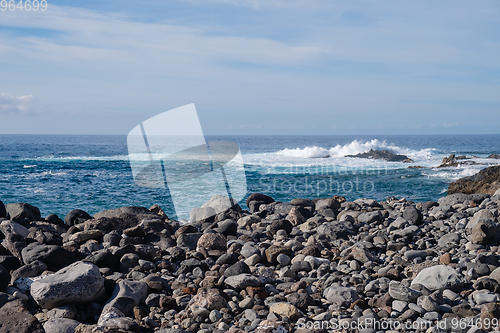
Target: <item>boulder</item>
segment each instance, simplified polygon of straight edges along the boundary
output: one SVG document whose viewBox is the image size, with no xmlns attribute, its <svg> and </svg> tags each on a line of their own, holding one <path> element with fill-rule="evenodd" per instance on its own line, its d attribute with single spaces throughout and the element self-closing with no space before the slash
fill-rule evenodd
<svg viewBox="0 0 500 333">
<path fill-rule="evenodd" d="M 7 216 L 7 212 L 4 204 L 1 200 L 0 203 L 0 218 L 6 218 Z"/>
<path fill-rule="evenodd" d="M 405 208 L 403 214 L 403 218 L 405 219 L 412 224 L 417 225 L 421 225 L 423 222 L 423 216 L 421 212 L 415 207 L 414 206 L 410 206 Z"/>
<path fill-rule="evenodd" d="M 290 319 L 291 320 L 295 321 L 301 317 L 300 313 L 297 308 L 293 305 L 288 303 L 280 302 L 279 303 L 275 303 L 271 305 L 269 311 L 279 315 L 281 317 L 286 317 Z"/>
<path fill-rule="evenodd" d="M 248 287 L 257 287 L 261 285 L 261 284 L 260 280 L 256 277 L 250 274 L 241 274 L 237 275 L 226 278 L 224 282 L 229 286 L 233 288 L 234 289 L 239 290 L 244 289 Z"/>
<path fill-rule="evenodd" d="M 105 210 L 94 214 L 94 219 L 98 219 L 104 217 L 109 218 L 113 218 L 118 217 L 122 214 L 139 215 L 152 215 L 156 216 L 158 215 L 152 213 L 150 210 L 144 207 L 130 206 L 125 206 L 127 207 L 122 207 L 114 209 Z"/>
<path fill-rule="evenodd" d="M 37 242 L 30 244 L 21 251 L 23 261 L 26 265 L 34 261 L 39 260 L 43 262 L 47 265 L 49 270 L 56 271 L 67 266 L 71 264 L 75 261 L 75 254 L 67 250 L 60 246 L 54 245 L 44 245 Z"/>
<path fill-rule="evenodd" d="M 323 295 L 327 300 L 333 304 L 338 307 L 346 307 L 346 308 L 350 307 L 352 303 L 359 299 L 358 293 L 355 288 L 341 287 L 332 287 L 325 288 Z"/>
<path fill-rule="evenodd" d="M 500 166 L 492 166 L 482 170 L 475 175 L 467 177 L 462 178 L 450 184 L 448 188 L 448 194 L 459 193 L 463 193 L 467 194 L 480 193 L 492 195 L 498 190 L 500 189 Z"/>
<path fill-rule="evenodd" d="M 43 327 L 45 331 L 45 333 L 74 333 L 76 330 L 76 326 L 77 328 L 80 324 L 81 323 L 77 321 L 72 319 L 64 318 L 55 318 L 49 320 L 43 324 Z"/>
<path fill-rule="evenodd" d="M 411 284 L 413 286 L 417 284 L 421 284 L 429 290 L 431 291 L 448 289 L 455 290 L 459 290 L 463 286 L 464 282 L 463 280 L 455 269 L 449 266 L 443 265 L 438 265 L 426 268 L 420 271 Z"/>
<path fill-rule="evenodd" d="M 1 222 L 0 227 L 0 231 L 5 235 L 11 234 L 15 234 L 25 238 L 30 234 L 29 230 L 25 227 L 13 221 L 7 220 Z"/>
<path fill-rule="evenodd" d="M 1 265 L 0 266 L 0 292 L 5 292 L 9 284 L 10 283 L 11 277 L 8 271 Z"/>
<path fill-rule="evenodd" d="M 37 319 L 29 311 L 26 303 L 18 299 L 6 304 L 0 308 L 0 333 L 45 333 L 45 331 Z"/>
<path fill-rule="evenodd" d="M 376 150 L 370 149 L 370 151 L 364 153 L 360 153 L 355 155 L 346 155 L 345 157 L 365 158 L 368 159 L 381 159 L 392 162 L 397 162 L 410 163 L 414 161 L 407 156 L 403 155 L 395 154 L 387 150 Z"/>
<path fill-rule="evenodd" d="M 492 244 L 498 243 L 500 240 L 500 224 L 491 220 L 485 219 L 479 219 L 472 229 L 470 230 L 470 234 L 469 239 L 475 244 L 487 245 Z"/>
<path fill-rule="evenodd" d="M 89 214 L 82 210 L 78 209 L 74 209 L 67 214 L 64 219 L 65 224 L 71 226 L 75 224 L 75 221 L 82 220 L 86 220 L 91 219 L 93 218 Z"/>
<path fill-rule="evenodd" d="M 12 221 L 37 221 L 41 220 L 41 215 L 39 209 L 36 207 L 26 203 L 15 203 L 6 205 L 6 209 L 7 213 Z"/>
<path fill-rule="evenodd" d="M 203 248 L 213 250 L 226 250 L 227 242 L 227 240 L 225 236 L 221 234 L 217 233 L 204 233 L 199 239 L 197 243 L 197 247 L 199 248 Z"/>
<path fill-rule="evenodd" d="M 420 295 L 422 294 L 419 292 L 414 290 L 407 287 L 400 282 L 396 281 L 391 281 L 389 285 L 389 294 L 393 299 L 411 303 L 415 303 Z"/>
<path fill-rule="evenodd" d="M 256 201 L 261 202 L 265 204 L 267 204 L 271 203 L 275 201 L 274 199 L 266 195 L 259 193 L 252 193 L 246 200 L 246 204 L 248 208 L 250 202 L 252 201 Z"/>
<path fill-rule="evenodd" d="M 146 298 L 148 291 L 148 287 L 145 282 L 122 280 L 116 285 L 114 289 L 111 297 L 105 305 L 101 315 L 100 321 L 106 313 L 110 312 L 112 308 L 116 309 L 125 315 L 130 315 L 134 307 L 144 302 Z"/>
<path fill-rule="evenodd" d="M 40 275 L 49 268 L 47 266 L 44 262 L 37 260 L 34 261 L 17 269 L 11 273 L 11 282 L 13 282 L 20 278 L 25 277 L 23 278 L 35 277 Z"/>
<path fill-rule="evenodd" d="M 201 292 L 194 296 L 192 300 L 192 305 L 204 308 L 210 311 L 213 310 L 219 310 L 227 306 L 227 302 L 224 297 L 216 293 L 208 292 Z"/>
<path fill-rule="evenodd" d="M 64 268 L 53 274 L 47 275 L 33 282 L 31 286 L 31 295 L 38 305 L 44 308 L 51 309 L 60 305 L 77 304 L 86 304 L 104 297 L 104 280 L 100 272 L 98 267 L 90 263 L 81 262 L 77 262 Z"/>
</svg>

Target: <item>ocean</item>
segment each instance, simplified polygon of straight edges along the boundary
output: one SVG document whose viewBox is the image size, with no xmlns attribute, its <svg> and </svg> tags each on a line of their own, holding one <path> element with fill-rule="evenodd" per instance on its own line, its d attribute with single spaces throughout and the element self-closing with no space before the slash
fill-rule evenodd
<svg viewBox="0 0 500 333">
<path fill-rule="evenodd" d="M 376 136 L 206 136 L 207 140 L 225 140 L 238 144 L 242 154 L 247 181 L 248 195 L 253 192 L 264 193 L 280 201 L 289 201 L 295 198 L 316 198 L 340 195 L 352 200 L 365 197 L 383 201 L 390 196 L 409 199 L 416 202 L 434 200 L 446 195 L 449 183 L 459 178 L 472 175 L 489 165 L 500 164 L 500 160 L 486 158 L 489 154 L 500 153 L 500 135 L 454 135 Z M 0 200 L 6 203 L 27 202 L 39 208 L 43 216 L 54 213 L 63 218 L 70 210 L 78 208 L 92 214 L 102 210 L 124 206 L 150 206 L 157 203 L 171 218 L 185 217 L 190 212 L 188 207 L 175 211 L 167 189 L 152 189 L 135 186 L 129 161 L 126 136 L 26 135 L 0 135 Z M 371 150 L 390 150 L 394 153 L 407 155 L 414 162 L 408 163 L 346 157 Z M 471 156 L 476 164 L 449 168 L 435 168 L 450 154 Z M 200 190 L 198 184 L 194 183 L 184 189 L 186 198 L 195 198 Z M 245 197 L 239 202 L 245 208 Z M 419 166 L 424 168 L 414 169 L 408 166 Z"/>
</svg>

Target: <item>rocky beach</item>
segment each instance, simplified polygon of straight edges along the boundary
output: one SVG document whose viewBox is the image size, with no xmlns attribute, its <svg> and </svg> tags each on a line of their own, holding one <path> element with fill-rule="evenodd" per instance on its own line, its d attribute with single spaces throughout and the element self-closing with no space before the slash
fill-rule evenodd
<svg viewBox="0 0 500 333">
<path fill-rule="evenodd" d="M 169 333 L 192 332 L 387 332 L 478 332 L 499 330 L 500 306 L 500 225 L 499 221 L 500 191 L 487 193 L 455 193 L 434 201 L 416 203 L 402 198 L 390 197 L 380 202 L 366 198 L 349 201 L 340 196 L 317 199 L 295 199 L 290 202 L 278 202 L 264 194 L 252 193 L 246 201 L 248 211 L 235 204 L 228 209 L 229 198 L 216 196 L 204 205 L 191 211 L 190 222 L 170 220 L 160 207 L 124 207 L 102 211 L 92 216 L 81 210 L 72 210 L 62 219 L 55 215 L 42 216 L 38 208 L 25 203 L 0 204 L 0 332 L 53 333 L 78 332 L 148 332 Z M 484 189 L 484 176 L 459 181 L 463 190 L 465 182 L 482 182 L 468 187 Z M 498 169 L 482 172 L 491 178 Z"/>
</svg>

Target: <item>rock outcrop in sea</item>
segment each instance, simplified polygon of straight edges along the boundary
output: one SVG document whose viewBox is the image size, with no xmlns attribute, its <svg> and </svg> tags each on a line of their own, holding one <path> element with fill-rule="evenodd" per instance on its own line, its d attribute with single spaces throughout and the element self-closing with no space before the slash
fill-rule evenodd
<svg viewBox="0 0 500 333">
<path fill-rule="evenodd" d="M 355 155 L 348 155 L 344 157 L 348 157 L 361 158 L 376 159 L 380 159 L 392 162 L 412 163 L 414 161 L 405 155 L 395 154 L 387 150 L 376 150 L 370 149 L 370 151 L 364 153 L 360 153 Z"/>
<path fill-rule="evenodd" d="M 369 199 L 350 201 L 338 196 L 320 199 L 295 199 L 290 202 L 278 202 L 265 194 L 253 193 L 247 200 L 248 212 L 237 206 L 217 213 L 218 197 L 192 212 L 192 221 L 184 225 L 169 219 L 159 207 L 123 207 L 90 215 L 80 210 L 70 211 L 64 220 L 51 215 L 44 219 L 36 207 L 23 203 L 4 205 L 0 201 L 0 332 L 41 333 L 80 332 L 153 332 L 164 333 L 199 332 L 354 332 L 363 324 L 363 332 L 390 331 L 382 328 L 399 323 L 412 323 L 394 330 L 398 332 L 478 332 L 498 330 L 500 314 L 500 225 L 499 220 L 500 194 L 452 194 L 438 200 L 418 203 L 394 196 L 380 202 Z M 482 330 L 471 327 L 472 323 L 483 323 Z"/>
<path fill-rule="evenodd" d="M 480 193 L 494 195 L 500 188 L 500 166 L 492 166 L 482 170 L 473 176 L 462 178 L 450 184 L 448 188 L 448 194 L 459 193 L 472 194 L 476 193 Z"/>
</svg>

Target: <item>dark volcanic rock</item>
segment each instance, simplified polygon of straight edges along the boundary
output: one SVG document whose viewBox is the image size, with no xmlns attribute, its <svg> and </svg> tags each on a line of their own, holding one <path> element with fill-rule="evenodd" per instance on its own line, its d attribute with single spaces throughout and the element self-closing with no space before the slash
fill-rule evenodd
<svg viewBox="0 0 500 333">
<path fill-rule="evenodd" d="M 75 224 L 75 220 L 81 219 L 84 220 L 92 219 L 93 218 L 89 214 L 82 210 L 78 209 L 74 209 L 68 213 L 64 219 L 65 224 L 71 226 Z"/>
<path fill-rule="evenodd" d="M 400 155 L 389 152 L 391 151 L 385 150 L 375 150 L 371 149 L 369 152 L 357 154 L 355 155 L 347 155 L 346 157 L 364 158 L 375 159 L 381 159 L 392 162 L 397 162 L 410 163 L 414 161 L 404 155 Z"/>
<path fill-rule="evenodd" d="M 253 193 L 247 198 L 246 203 L 246 205 L 249 206 L 249 203 L 252 201 L 256 201 L 261 202 L 265 204 L 267 204 L 271 203 L 275 201 L 274 199 L 266 195 L 259 193 Z"/>
<path fill-rule="evenodd" d="M 465 156 L 456 156 L 453 154 L 448 157 L 443 159 L 442 163 L 438 167 L 438 168 L 451 167 L 457 167 L 461 165 L 475 165 L 476 163 Z"/>
<path fill-rule="evenodd" d="M 48 266 L 49 270 L 56 271 L 69 265 L 76 261 L 75 254 L 59 246 L 55 245 L 44 245 L 36 242 L 30 244 L 22 250 L 22 254 L 23 262 L 26 264 L 39 260 L 43 262 Z"/>
<path fill-rule="evenodd" d="M 36 221 L 41 220 L 40 212 L 38 208 L 26 203 L 16 203 L 14 204 L 10 204 L 6 205 L 6 210 L 9 216 L 12 221 Z"/>
<path fill-rule="evenodd" d="M 5 206 L 3 202 L 1 200 L 0 203 L 0 218 L 6 218 L 7 214 Z"/>
<path fill-rule="evenodd" d="M 480 193 L 493 195 L 496 191 L 500 189 L 500 166 L 493 166 L 482 170 L 475 175 L 468 177 L 462 178 L 450 184 L 448 188 L 448 194 L 461 193 L 469 194 Z"/>
<path fill-rule="evenodd" d="M 411 223 L 417 225 L 421 225 L 423 221 L 423 216 L 421 212 L 415 207 L 413 206 L 408 206 L 410 207 L 406 207 L 403 213 L 403 218 L 410 222 Z"/>
<path fill-rule="evenodd" d="M 0 266 L 0 290 L 1 292 L 5 292 L 6 289 L 10 282 L 10 275 L 8 271 L 1 265 Z"/>
<path fill-rule="evenodd" d="M 0 333 L 46 333 L 42 326 L 38 321 L 28 310 L 26 305 L 27 304 L 20 300 L 15 300 L 4 305 L 0 310 L 0 318 L 2 318 L 0 321 Z"/>
</svg>

